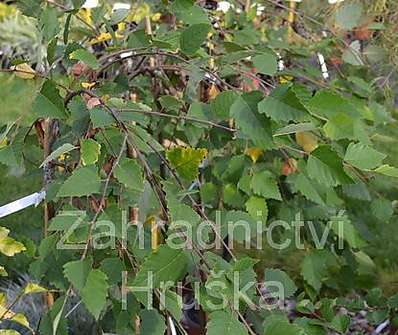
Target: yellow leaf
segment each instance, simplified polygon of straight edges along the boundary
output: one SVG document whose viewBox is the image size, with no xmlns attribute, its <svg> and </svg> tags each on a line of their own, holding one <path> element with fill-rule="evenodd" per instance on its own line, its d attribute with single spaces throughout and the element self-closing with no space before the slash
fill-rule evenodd
<svg viewBox="0 0 398 335">
<path fill-rule="evenodd" d="M 130 13 L 126 19 L 127 21 L 132 22 L 137 22 L 137 23 L 144 19 L 146 16 L 150 16 L 150 10 L 151 12 L 150 6 L 146 3 L 141 3 L 143 4 L 139 4 L 133 5 L 133 6 Z"/>
<path fill-rule="evenodd" d="M 0 143 L 0 149 L 6 146 L 7 146 L 8 142 L 7 138 L 4 138 Z"/>
<path fill-rule="evenodd" d="M 94 82 L 83 82 L 82 81 L 81 86 L 86 89 L 90 89 L 94 87 L 97 84 Z"/>
<path fill-rule="evenodd" d="M 108 32 L 106 33 L 102 33 L 96 37 L 92 39 L 91 39 L 89 43 L 93 45 L 94 44 L 100 43 L 111 40 L 112 39 L 112 35 Z M 125 30 L 125 22 L 124 24 L 123 22 L 118 24 L 118 29 L 115 33 L 115 37 L 118 39 L 122 39 L 124 37 L 121 33 Z"/>
<path fill-rule="evenodd" d="M 25 316 L 23 314 L 19 313 L 17 314 L 15 314 L 11 319 L 11 320 L 20 324 L 29 329 L 31 329 L 30 326 L 29 322 Z"/>
<path fill-rule="evenodd" d="M 210 57 L 208 62 L 209 64 L 210 69 L 213 69 L 215 65 L 215 61 L 213 57 Z"/>
<path fill-rule="evenodd" d="M 0 315 L 3 315 L 3 319 L 9 319 L 11 318 L 16 314 L 10 310 L 7 309 L 9 309 L 7 305 L 7 298 L 5 293 L 0 293 Z"/>
<path fill-rule="evenodd" d="M 210 88 L 208 93 L 209 97 L 210 101 L 211 100 L 217 97 L 220 92 L 216 85 L 212 84 Z"/>
<path fill-rule="evenodd" d="M 31 67 L 31 66 L 26 63 L 22 63 L 11 67 L 11 70 L 15 71 L 16 76 L 23 79 L 34 79 L 35 77 L 35 72 Z"/>
<path fill-rule="evenodd" d="M 35 283 L 28 283 L 24 289 L 23 294 L 27 294 L 38 293 L 45 292 L 48 290 Z"/>
<path fill-rule="evenodd" d="M 245 154 L 249 156 L 252 160 L 255 164 L 256 163 L 259 157 L 263 154 L 263 150 L 259 148 L 255 147 L 250 147 L 252 148 L 248 148 L 245 150 Z"/>
<path fill-rule="evenodd" d="M 0 307 L 6 307 L 7 303 L 7 298 L 5 293 L 1 292 L 0 293 Z"/>
<path fill-rule="evenodd" d="M 151 18 L 152 21 L 155 22 L 159 21 L 161 17 L 161 13 L 158 12 L 154 14 Z"/>
<path fill-rule="evenodd" d="M 126 23 L 124 22 L 120 22 L 119 24 L 118 22 L 118 26 L 117 24 L 118 28 L 117 31 L 121 33 L 125 31 L 126 27 Z"/>
<path fill-rule="evenodd" d="M 9 232 L 8 228 L 0 227 L 0 252 L 7 256 L 14 256 L 15 254 L 20 252 L 26 250 L 25 246 L 21 243 L 8 236 Z"/>
<path fill-rule="evenodd" d="M 309 153 L 316 149 L 318 146 L 318 142 L 316 136 L 311 133 L 307 132 L 300 132 L 296 133 L 296 140 L 297 144 L 301 146 L 303 148 L 305 152 Z"/>
<path fill-rule="evenodd" d="M 92 22 L 91 9 L 87 8 L 89 9 L 80 9 L 78 13 L 81 19 L 83 19 L 87 24 L 92 25 L 93 21 Z"/>
<path fill-rule="evenodd" d="M 4 267 L 2 266 L 0 266 L 0 276 L 7 276 L 8 274 Z"/>
<path fill-rule="evenodd" d="M 8 5 L 4 3 L 0 3 L 0 21 L 1 21 L 5 18 L 7 18 L 15 15 L 17 11 L 15 6 L 12 5 Z"/>
<path fill-rule="evenodd" d="M 19 332 L 11 329 L 8 329 L 4 330 L 0 330 L 0 335 L 22 335 Z"/>
<path fill-rule="evenodd" d="M 108 32 L 106 33 L 102 33 L 93 39 L 88 43 L 92 44 L 95 44 L 110 40 L 112 39 L 112 35 Z"/>
<path fill-rule="evenodd" d="M 293 77 L 288 75 L 284 75 L 286 76 L 281 76 L 279 77 L 279 81 L 282 85 L 283 84 L 287 83 L 293 80 Z"/>
</svg>

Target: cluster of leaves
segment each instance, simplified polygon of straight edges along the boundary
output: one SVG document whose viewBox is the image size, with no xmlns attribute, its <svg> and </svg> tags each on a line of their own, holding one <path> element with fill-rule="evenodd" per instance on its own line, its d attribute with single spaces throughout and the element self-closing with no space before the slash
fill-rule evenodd
<svg viewBox="0 0 398 335">
<path fill-rule="evenodd" d="M 378 290 L 370 290 L 367 296 L 351 302 L 336 296 L 350 292 L 362 293 L 375 285 L 376 267 L 371 256 L 374 241 L 393 219 L 398 171 L 396 159 L 384 146 L 398 140 L 383 130 L 396 126 L 395 121 L 376 82 L 367 83 L 372 76 L 368 46 L 359 40 L 347 41 L 345 35 L 363 24 L 360 4 L 353 2 L 331 6 L 315 0 L 316 5 L 333 7 L 333 15 L 325 19 L 326 33 L 305 40 L 288 24 L 281 24 L 288 16 L 285 6 L 273 1 L 249 4 L 245 8 L 237 1 L 224 13 L 217 10 L 211 0 L 198 3 L 188 0 L 166 1 L 134 4 L 133 8 L 112 10 L 107 2 L 93 9 L 81 8 L 84 1 L 76 0 L 63 2 L 22 0 L 18 2 L 21 13 L 34 19 L 47 52 L 40 61 L 16 58 L 0 79 L 9 88 L 2 99 L 6 115 L 13 119 L 2 128 L 0 140 L 0 162 L 12 169 L 39 174 L 43 168 L 46 194 L 46 217 L 52 216 L 28 270 L 40 281 L 57 290 L 56 300 L 39 326 L 44 334 L 65 334 L 68 330 L 65 306 L 69 295 L 76 293 L 104 331 L 127 334 L 140 328 L 142 334 L 163 334 L 171 321 L 182 331 L 179 285 L 190 288 L 199 285 L 201 311 L 207 314 L 207 335 L 228 331 L 234 334 L 324 334 L 329 330 L 344 334 L 350 326 L 350 318 L 339 310 L 343 307 L 356 311 L 371 305 L 370 322 L 375 325 L 395 315 L 398 307 L 396 295 L 386 301 Z M 264 285 L 277 280 L 284 287 L 284 298 L 296 299 L 299 316 L 292 324 L 286 313 L 254 308 L 243 298 L 234 306 L 234 287 L 243 288 L 252 281 Z M 275 229 L 273 238 L 279 243 L 296 237 L 293 225 L 298 216 L 307 222 L 301 232 L 306 248 L 297 251 L 292 245 L 285 250 L 273 250 L 265 238 L 261 246 L 248 248 L 275 220 L 285 220 L 291 229 Z M 194 237 L 203 233 L 202 221 L 221 222 L 220 232 L 211 225 L 205 235 L 208 242 L 221 241 L 222 250 L 204 249 Z M 8 230 L 2 229 L 0 250 L 9 257 L 24 249 L 23 245 L 8 237 Z M 157 308 L 150 310 L 145 294 L 129 291 L 125 302 L 125 287 L 144 287 L 152 280 Z M 328 60 L 330 80 L 323 80 L 321 69 L 312 59 L 321 52 Z M 263 298 L 262 291 L 253 286 L 247 293 L 257 307 Z M 10 87 L 19 90 L 24 110 L 16 110 Z M 248 226 L 236 230 L 231 242 L 226 227 L 232 222 Z M 136 221 L 145 222 L 144 244 L 139 244 L 140 234 Z M 172 248 L 177 231 L 181 240 L 186 242 L 185 248 Z M 181 230 L 180 221 L 189 222 L 193 238 Z M 312 18 L 307 28 L 311 32 L 323 24 Z M 227 308 L 215 308 L 221 297 L 227 297 Z M 317 244 L 326 233 L 327 238 L 321 250 Z M 167 297 L 165 303 L 156 299 L 161 293 Z M 258 220 L 263 224 L 263 232 L 256 230 Z M 106 225 L 105 221 L 113 221 L 113 230 Z M 306 15 L 297 14 L 299 20 L 306 20 Z M 382 29 L 376 23 L 368 29 Z"/>
</svg>

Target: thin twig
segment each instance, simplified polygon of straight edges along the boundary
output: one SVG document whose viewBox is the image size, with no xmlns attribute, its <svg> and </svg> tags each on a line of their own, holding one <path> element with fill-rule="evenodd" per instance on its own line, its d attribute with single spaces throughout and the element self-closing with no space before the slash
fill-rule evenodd
<svg viewBox="0 0 398 335">
<path fill-rule="evenodd" d="M 172 115 L 154 111 L 147 111 L 139 109 L 135 109 L 124 108 L 120 109 L 118 109 L 122 112 L 134 112 L 149 115 L 159 116 L 162 117 L 189 121 L 208 125 L 214 127 L 218 128 L 232 132 L 236 132 L 238 130 L 225 126 L 221 125 L 211 121 L 196 118 L 182 115 Z"/>
<path fill-rule="evenodd" d="M 119 163 L 126 148 L 127 139 L 127 135 L 126 135 L 123 140 L 121 148 L 119 154 L 114 162 L 105 182 L 105 183 L 101 199 L 99 205 L 99 207 L 90 223 L 89 228 L 88 236 L 86 241 L 85 248 L 82 255 L 81 260 L 84 260 L 87 255 L 93 230 L 96 222 L 98 218 L 104 207 L 105 200 L 107 192 L 108 187 L 113 173 L 115 169 Z"/>
</svg>

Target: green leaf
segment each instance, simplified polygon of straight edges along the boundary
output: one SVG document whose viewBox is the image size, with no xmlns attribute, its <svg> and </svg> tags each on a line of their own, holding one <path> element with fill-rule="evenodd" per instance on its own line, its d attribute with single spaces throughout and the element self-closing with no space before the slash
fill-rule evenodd
<svg viewBox="0 0 398 335">
<path fill-rule="evenodd" d="M 161 245 L 159 249 L 150 254 L 142 265 L 132 284 L 133 287 L 143 287 L 147 285 L 149 272 L 151 272 L 153 276 L 153 287 L 158 288 L 161 282 L 170 281 L 174 282 L 181 278 L 185 274 L 187 263 L 187 257 L 184 250 L 178 249 L 173 249 L 166 245 Z"/>
<path fill-rule="evenodd" d="M 101 148 L 101 146 L 99 143 L 92 139 L 83 139 L 80 144 L 80 148 L 82 164 L 85 165 L 90 165 L 95 164 L 98 160 Z"/>
<path fill-rule="evenodd" d="M 343 168 L 342 161 L 335 151 L 332 150 L 329 146 L 325 145 L 321 145 L 312 152 L 308 159 L 307 164 L 307 171 L 309 176 L 313 179 L 326 186 L 335 186 L 352 182 L 351 178 L 346 174 Z"/>
<path fill-rule="evenodd" d="M 73 5 L 74 9 L 80 9 L 80 8 L 85 2 L 85 0 L 72 0 Z"/>
<path fill-rule="evenodd" d="M 223 119 L 229 119 L 230 109 L 233 104 L 238 97 L 238 95 L 233 91 L 223 91 L 216 96 L 216 98 L 211 101 L 210 105 L 211 111 L 217 115 L 219 117 Z"/>
<path fill-rule="evenodd" d="M 180 41 L 181 51 L 188 55 L 192 55 L 199 49 L 202 44 L 206 39 L 211 27 L 210 24 L 202 23 L 192 25 L 184 30 L 181 35 Z"/>
<path fill-rule="evenodd" d="M 297 325 L 289 323 L 288 321 L 281 318 L 277 317 L 270 316 L 265 320 L 264 335 L 303 335 L 305 334 L 302 328 Z"/>
<path fill-rule="evenodd" d="M 353 120 L 350 116 L 341 113 L 334 116 L 330 118 L 328 122 L 322 127 L 327 137 L 333 140 L 338 140 L 346 138 L 351 139 L 355 138 L 354 128 L 354 124 Z"/>
<path fill-rule="evenodd" d="M 39 167 L 40 168 L 41 168 L 48 163 L 53 160 L 75 149 L 76 149 L 76 147 L 69 143 L 66 143 L 59 147 L 55 150 L 43 161 Z"/>
<path fill-rule="evenodd" d="M 143 191 L 144 185 L 144 181 L 143 172 L 141 167 L 135 159 L 131 159 L 123 158 L 116 167 L 114 171 L 114 175 L 117 179 L 117 180 L 128 188 L 139 192 Z"/>
<path fill-rule="evenodd" d="M 375 169 L 374 172 L 376 172 L 387 176 L 394 177 L 398 178 L 398 168 L 390 166 L 391 165 L 385 164 Z"/>
<path fill-rule="evenodd" d="M 47 59 L 49 63 L 49 65 L 52 65 L 56 59 L 55 60 L 56 54 L 57 42 L 57 38 L 53 38 L 49 44 L 48 43 L 47 52 Z"/>
<path fill-rule="evenodd" d="M 95 128 L 104 128 L 113 124 L 115 121 L 111 114 L 103 108 L 96 107 L 92 109 L 91 109 L 89 113 L 90 113 L 90 118 L 93 124 L 94 129 Z"/>
<path fill-rule="evenodd" d="M 338 7 L 335 16 L 336 24 L 345 30 L 349 30 L 359 25 L 362 16 L 363 8 L 362 4 L 357 2 L 352 3 L 345 3 Z"/>
<path fill-rule="evenodd" d="M 247 212 L 256 220 L 261 219 L 264 224 L 266 224 L 268 216 L 268 208 L 266 200 L 263 198 L 255 196 L 251 196 L 247 201 L 245 204 Z"/>
<path fill-rule="evenodd" d="M 260 113 L 264 114 L 270 117 L 274 120 L 278 122 L 283 121 L 288 121 L 292 120 L 297 121 L 308 119 L 309 115 L 307 110 L 301 102 L 297 97 L 293 89 L 291 89 L 289 85 L 282 85 L 274 89 L 272 93 L 261 101 L 258 105 L 259 114 Z"/>
<path fill-rule="evenodd" d="M 189 222 L 190 224 L 194 226 L 197 224 L 201 221 L 201 217 L 192 209 L 192 207 L 186 205 L 180 202 L 176 199 L 171 199 L 170 195 L 168 193 L 167 195 L 167 200 L 171 218 L 171 223 L 184 220 L 185 221 Z"/>
<path fill-rule="evenodd" d="M 360 66 L 364 65 L 364 63 L 360 55 L 361 55 L 361 44 L 359 40 L 354 40 L 343 52 L 342 56 L 342 60 L 346 63 L 356 66 Z"/>
<path fill-rule="evenodd" d="M 207 325 L 207 330 L 206 334 L 209 335 L 229 334 L 238 335 L 247 335 L 247 331 L 245 327 L 242 323 L 238 321 L 237 315 L 232 314 L 232 312 L 228 310 L 227 311 L 216 311 L 212 312 L 209 316 L 210 320 Z"/>
<path fill-rule="evenodd" d="M 128 47 L 131 48 L 149 47 L 150 45 L 150 38 L 148 34 L 147 35 L 144 29 L 134 30 L 130 35 L 129 33 L 128 42 Z"/>
<path fill-rule="evenodd" d="M 366 170 L 375 168 L 381 165 L 383 160 L 387 157 L 385 154 L 379 152 L 367 145 L 360 143 L 350 143 L 345 154 L 344 160 L 354 166 L 360 169 Z"/>
<path fill-rule="evenodd" d="M 325 205 L 325 204 L 316 187 L 316 185 L 313 185 L 312 181 L 307 178 L 303 173 L 299 173 L 301 174 L 298 174 L 294 182 L 294 188 L 299 192 L 306 198 L 311 201 L 312 201 L 321 205 Z"/>
<path fill-rule="evenodd" d="M 285 299 L 291 297 L 297 291 L 297 287 L 290 277 L 283 271 L 278 269 L 271 269 L 267 268 L 264 273 L 265 282 L 266 288 L 267 286 L 268 291 L 272 292 L 272 288 L 277 288 L 270 282 L 276 282 L 283 286 L 283 291 L 280 293 L 278 289 L 274 291 L 281 294 L 278 299 Z"/>
<path fill-rule="evenodd" d="M 41 91 L 37 96 L 33 104 L 32 111 L 37 117 L 62 119 L 66 117 L 63 98 L 60 96 L 59 91 L 53 81 L 47 80 L 42 87 Z"/>
<path fill-rule="evenodd" d="M 161 105 L 165 110 L 169 111 L 178 112 L 183 105 L 181 100 L 180 100 L 173 96 L 169 95 L 164 95 L 159 98 L 159 101 Z"/>
<path fill-rule="evenodd" d="M 49 321 L 52 323 L 49 325 L 47 325 L 47 333 L 49 333 L 52 329 L 52 335 L 57 335 L 59 327 L 64 324 L 62 318 L 64 314 L 65 304 L 66 306 L 67 296 L 63 296 L 56 300 L 49 313 Z"/>
<path fill-rule="evenodd" d="M 172 7 L 178 19 L 189 25 L 202 24 L 209 24 L 209 18 L 207 14 L 202 7 L 199 6 L 190 1 L 180 0 L 176 0 L 178 1 L 173 1 Z"/>
<path fill-rule="evenodd" d="M 2 107 L 2 123 L 10 121 L 15 122 L 18 116 L 23 116 L 27 122 L 33 122 L 35 118 L 31 112 L 33 103 L 36 97 L 36 92 L 39 82 L 35 80 L 28 80 L 17 77 L 18 76 L 4 73 L 0 73 L 0 104 Z M 21 97 L 25 97 L 22 100 Z"/>
<path fill-rule="evenodd" d="M 8 236 L 8 235 L 10 231 L 6 228 L 4 227 L 0 227 L 0 252 L 5 255 L 11 257 L 18 253 L 19 253 L 26 250 L 25 246 L 21 243 Z"/>
<path fill-rule="evenodd" d="M 251 188 L 256 195 L 260 195 L 267 199 L 282 200 L 278 185 L 274 179 L 269 171 L 264 171 L 260 172 L 256 172 L 252 177 L 251 182 Z"/>
<path fill-rule="evenodd" d="M 371 210 L 373 215 L 381 221 L 388 222 L 388 221 L 392 216 L 394 212 L 393 203 L 389 200 L 381 198 L 372 201 L 371 206 Z"/>
<path fill-rule="evenodd" d="M 70 13 L 67 17 L 65 21 L 63 36 L 63 41 L 66 46 L 68 44 L 70 29 L 71 21 L 72 17 L 72 13 Z M 57 40 L 55 39 L 54 39 L 55 41 Z M 54 51 L 55 53 L 55 50 Z"/>
<path fill-rule="evenodd" d="M 223 228 L 222 236 L 225 237 L 229 231 L 229 238 L 237 241 L 241 243 L 249 241 L 254 236 L 258 233 L 256 221 L 248 213 L 241 211 L 235 210 L 228 211 L 223 222 Z"/>
<path fill-rule="evenodd" d="M 145 153 L 154 153 L 163 151 L 164 149 L 160 143 L 155 140 L 153 136 L 149 134 L 146 130 L 142 128 L 137 125 L 132 125 L 129 127 L 133 130 L 130 134 L 132 139 L 136 145 L 138 149 Z"/>
<path fill-rule="evenodd" d="M 183 312 L 181 308 L 181 307 L 183 303 L 182 297 L 171 289 L 170 289 L 165 292 L 165 296 L 164 307 L 174 318 L 176 320 L 181 320 Z"/>
<path fill-rule="evenodd" d="M 43 0 L 18 0 L 17 3 L 18 8 L 19 8 L 24 15 L 34 17 L 36 18 L 39 17 L 41 10 L 41 5 L 43 2 Z"/>
<path fill-rule="evenodd" d="M 398 309 L 398 293 L 395 294 L 388 299 L 388 304 L 390 308 L 394 309 Z"/>
<path fill-rule="evenodd" d="M 125 268 L 123 263 L 121 259 L 117 257 L 113 257 L 115 258 L 105 258 L 101 263 L 100 270 L 104 272 L 107 276 L 108 278 L 108 282 L 110 285 L 114 285 L 122 281 L 122 275 L 121 275 Z"/>
<path fill-rule="evenodd" d="M 332 328 L 336 330 L 338 332 L 344 334 L 347 332 L 348 328 L 350 325 L 351 320 L 349 316 L 347 315 L 341 314 L 343 315 L 336 315 L 333 319 L 330 324 Z"/>
<path fill-rule="evenodd" d="M 162 335 L 165 333 L 166 327 L 165 320 L 163 316 L 156 310 L 144 310 L 140 313 L 141 319 L 141 323 L 140 334 L 143 335 Z"/>
<path fill-rule="evenodd" d="M 81 224 L 88 224 L 88 222 L 84 220 L 86 213 L 83 211 L 79 212 L 73 211 L 75 212 L 61 212 L 51 219 L 50 224 L 48 228 L 49 231 L 65 231 L 69 229 L 75 224 L 76 224 L 80 227 Z"/>
<path fill-rule="evenodd" d="M 322 281 L 327 277 L 327 266 L 329 262 L 331 256 L 327 251 L 323 250 L 314 250 L 310 252 L 312 253 L 307 254 L 304 259 L 301 265 L 301 273 L 304 280 L 318 292 L 320 291 L 322 285 Z"/>
<path fill-rule="evenodd" d="M 51 7 L 47 6 L 42 12 L 40 16 L 39 23 L 39 27 L 46 41 L 50 41 L 51 39 L 57 35 L 60 30 L 60 28 L 57 15 L 58 13 L 57 9 L 55 7 Z"/>
<path fill-rule="evenodd" d="M 100 69 L 99 68 L 99 64 L 95 56 L 91 53 L 85 49 L 81 48 L 74 51 L 69 54 L 69 58 L 72 59 L 81 61 L 94 70 Z"/>
<path fill-rule="evenodd" d="M 270 125 L 268 121 L 264 116 L 259 114 L 257 110 L 257 106 L 259 99 L 252 92 L 251 94 L 247 94 L 237 98 L 230 109 L 230 116 L 235 119 L 235 120 L 240 132 L 244 135 L 244 138 L 250 139 L 254 145 L 263 149 L 269 149 L 273 147 L 273 141 L 272 139 Z"/>
<path fill-rule="evenodd" d="M 241 193 L 236 187 L 235 185 L 229 183 L 224 185 L 223 190 L 223 199 L 225 203 L 226 204 L 232 207 L 238 208 L 242 207 L 244 203 L 244 199 L 242 194 Z"/>
<path fill-rule="evenodd" d="M 92 265 L 92 261 L 89 257 L 83 260 L 73 261 L 67 263 L 63 265 L 64 271 L 65 276 L 80 293 L 86 284 L 87 278 L 91 270 Z"/>
<path fill-rule="evenodd" d="M 82 167 L 75 170 L 72 174 L 62 185 L 59 190 L 57 194 L 58 197 L 71 197 L 75 196 L 78 197 L 93 194 L 99 193 L 101 186 L 101 181 L 95 169 L 92 165 L 88 167 Z"/>
<path fill-rule="evenodd" d="M 107 277 L 102 271 L 98 270 L 91 270 L 88 275 L 86 283 L 84 287 L 81 292 L 81 296 L 82 300 L 90 313 L 98 320 L 99 316 L 101 312 L 104 308 L 106 304 L 106 299 L 108 294 L 108 290 L 109 286 L 107 281 Z"/>
<path fill-rule="evenodd" d="M 168 160 L 182 178 L 189 180 L 193 180 L 198 177 L 199 171 L 199 166 L 207 154 L 207 149 L 196 149 L 189 147 L 185 148 L 181 147 L 178 147 L 173 149 L 166 151 L 166 156 Z"/>
<path fill-rule="evenodd" d="M 301 317 L 294 320 L 294 324 L 295 324 L 302 328 L 304 332 L 303 334 L 310 335 L 327 335 L 327 332 L 322 324 L 318 324 L 317 320 L 305 317 Z"/>
<path fill-rule="evenodd" d="M 273 75 L 277 72 L 277 59 L 275 55 L 270 53 L 263 53 L 254 57 L 253 58 L 253 64 L 258 72 L 264 74 L 272 76 Z"/>
<path fill-rule="evenodd" d="M 299 132 L 306 132 L 315 130 L 317 128 L 311 123 L 299 123 L 297 124 L 290 124 L 287 126 L 277 129 L 273 135 L 274 137 L 279 136 L 286 135 Z"/>
<path fill-rule="evenodd" d="M 344 97 L 339 94 L 326 90 L 320 90 L 310 99 L 306 106 L 312 114 L 323 119 L 327 120 L 338 115 L 345 115 L 350 118 L 357 119 L 361 117 L 357 110 L 355 106 L 351 101 Z"/>
<path fill-rule="evenodd" d="M 0 163 L 4 164 L 10 167 L 14 167 L 19 165 L 21 162 L 22 157 L 18 154 L 18 146 L 16 149 L 13 145 L 9 145 L 0 149 Z"/>
<path fill-rule="evenodd" d="M 340 238 L 346 240 L 352 248 L 359 248 L 365 246 L 366 244 L 360 235 L 358 231 L 346 215 L 339 215 L 331 218 L 330 221 L 332 231 Z"/>
</svg>

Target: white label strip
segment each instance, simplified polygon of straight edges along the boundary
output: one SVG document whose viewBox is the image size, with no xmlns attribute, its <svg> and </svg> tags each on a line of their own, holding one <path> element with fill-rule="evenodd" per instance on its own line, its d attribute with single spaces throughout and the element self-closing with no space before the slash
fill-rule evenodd
<svg viewBox="0 0 398 335">
<path fill-rule="evenodd" d="M 44 199 L 46 195 L 46 191 L 40 191 L 19 199 L 8 204 L 0 207 L 0 218 L 2 218 L 9 215 L 19 211 L 23 209 L 33 205 L 36 206 Z"/>
<path fill-rule="evenodd" d="M 171 335 L 177 335 L 177 333 L 176 328 L 172 319 L 169 315 L 168 318 L 168 320 L 169 322 Z"/>
<path fill-rule="evenodd" d="M 318 58 L 322 73 L 324 79 L 328 79 L 329 77 L 329 75 L 326 63 L 324 57 L 321 53 L 317 53 Z"/>
</svg>

